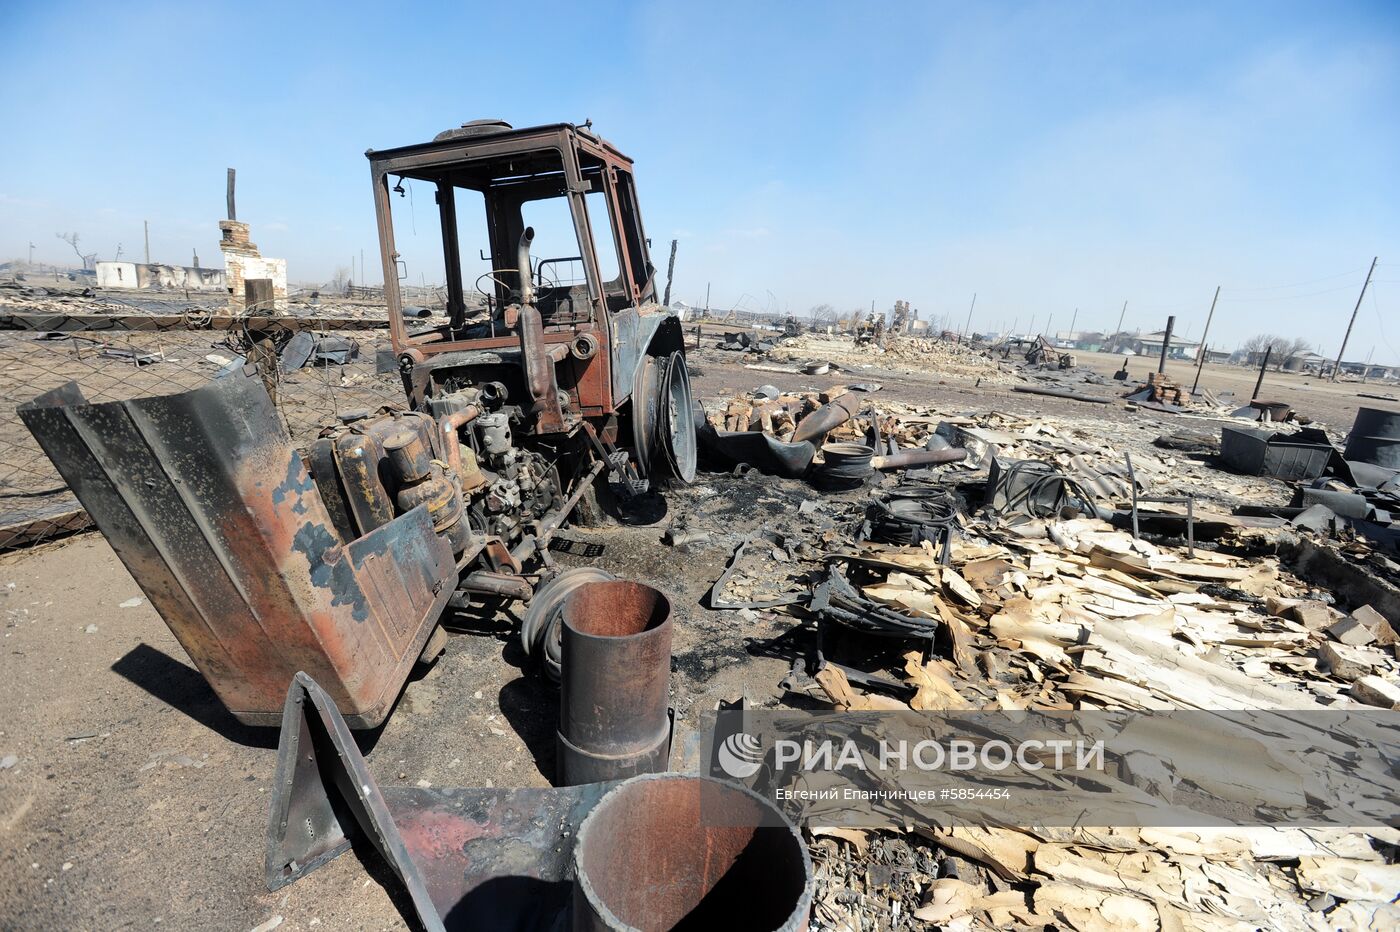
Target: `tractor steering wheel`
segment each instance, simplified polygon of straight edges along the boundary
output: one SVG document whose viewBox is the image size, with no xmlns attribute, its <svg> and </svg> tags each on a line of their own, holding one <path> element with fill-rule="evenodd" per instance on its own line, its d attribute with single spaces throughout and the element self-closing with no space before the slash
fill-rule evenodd
<svg viewBox="0 0 1400 932">
<path fill-rule="evenodd" d="M 493 292 L 487 292 L 482 286 L 482 281 L 488 279 L 507 293 L 518 293 L 518 287 L 496 276 L 504 274 L 518 276 L 519 270 L 511 268 L 504 269 L 493 269 L 477 277 L 473 286 L 476 292 L 488 298 L 494 297 Z M 541 283 L 533 287 L 537 299 L 553 291 L 557 287 L 556 283 Z"/>
</svg>

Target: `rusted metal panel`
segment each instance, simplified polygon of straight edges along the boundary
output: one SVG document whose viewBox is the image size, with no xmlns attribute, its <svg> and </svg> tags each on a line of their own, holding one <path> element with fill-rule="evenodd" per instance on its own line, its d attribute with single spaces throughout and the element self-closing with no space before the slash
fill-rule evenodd
<svg viewBox="0 0 1400 932">
<path fill-rule="evenodd" d="M 277 723 L 285 691 L 298 669 L 310 672 L 322 681 L 354 727 L 374 727 L 385 717 L 450 595 L 456 572 L 450 546 L 434 532 L 426 508 L 419 507 L 348 543 L 340 536 L 305 465 L 286 434 L 260 381 L 246 368 L 188 393 L 90 405 L 73 382 L 19 407 L 21 417 L 226 707 L 245 724 Z"/>
</svg>

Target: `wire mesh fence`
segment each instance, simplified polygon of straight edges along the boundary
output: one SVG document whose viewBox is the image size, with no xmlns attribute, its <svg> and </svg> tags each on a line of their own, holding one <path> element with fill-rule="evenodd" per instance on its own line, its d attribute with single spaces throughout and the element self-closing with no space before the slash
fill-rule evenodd
<svg viewBox="0 0 1400 932">
<path fill-rule="evenodd" d="M 0 295 L 0 551 L 29 546 L 90 526 L 88 517 L 18 415 L 17 406 L 73 381 L 90 404 L 194 390 L 244 365 L 252 365 L 261 376 L 294 443 L 302 449 L 346 413 L 405 403 L 402 383 L 392 364 L 376 366 L 377 351 L 389 343 L 383 310 L 376 307 L 294 305 L 285 312 L 232 313 L 217 295 L 203 301 L 159 295 L 135 301 L 90 295 L 28 294 Z"/>
</svg>

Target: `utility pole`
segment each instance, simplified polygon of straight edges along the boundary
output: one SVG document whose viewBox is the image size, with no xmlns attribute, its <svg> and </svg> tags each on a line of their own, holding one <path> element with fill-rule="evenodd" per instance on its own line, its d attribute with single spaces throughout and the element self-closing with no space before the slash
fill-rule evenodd
<svg viewBox="0 0 1400 932">
<path fill-rule="evenodd" d="M 1203 365 L 1208 351 L 1208 347 L 1205 342 L 1208 337 L 1209 331 L 1221 288 L 1217 286 L 1215 292 L 1202 336 L 1200 356 L 1195 377 L 1191 391 L 1194 396 L 1199 381 Z"/>
<path fill-rule="evenodd" d="M 1033 337 L 1035 334 L 1035 316 L 1033 315 L 1029 324 L 1027 333 L 1028 337 Z"/>
<path fill-rule="evenodd" d="M 966 328 L 967 328 L 967 332 L 966 336 L 970 336 L 971 324 L 973 312 L 978 294 L 974 292 L 969 310 Z"/>
<path fill-rule="evenodd" d="M 31 240 L 28 245 L 29 250 L 29 254 L 28 265 L 33 266 L 33 254 L 35 247 Z"/>
<path fill-rule="evenodd" d="M 145 264 L 150 265 L 149 233 L 149 225 L 148 221 L 143 220 L 143 228 L 145 248 Z"/>
<path fill-rule="evenodd" d="M 1075 333 L 1075 328 L 1077 321 L 1078 308 L 1076 307 L 1072 316 L 1072 319 L 1069 338 L 1073 342 L 1076 338 Z"/>
<path fill-rule="evenodd" d="M 1054 337 L 1051 327 L 1053 320 L 1053 312 L 1047 318 L 1046 328 L 1044 336 L 1053 341 Z"/>
<path fill-rule="evenodd" d="M 1115 334 L 1122 332 L 1122 326 L 1124 317 L 1125 317 L 1128 301 L 1125 299 L 1117 326 L 1115 330 Z"/>
<path fill-rule="evenodd" d="M 1373 275 L 1374 270 L 1379 257 L 1374 257 L 1352 314 L 1341 345 L 1336 362 L 1333 368 L 1330 381 L 1335 382 L 1339 371 L 1342 360 L 1358 311 Z"/>
<path fill-rule="evenodd" d="M 1162 349 L 1159 361 L 1158 374 L 1165 373 L 1165 367 L 1168 356 L 1171 339 L 1175 323 L 1175 316 L 1169 316 L 1164 334 Z"/>
<path fill-rule="evenodd" d="M 674 268 L 678 242 L 678 239 L 673 239 L 671 243 L 670 255 L 667 274 L 667 281 L 663 301 L 663 306 L 670 307 L 670 301 Z"/>
<path fill-rule="evenodd" d="M 708 317 L 710 309 L 711 283 L 707 282 L 705 305 L 705 316 Z"/>
<path fill-rule="evenodd" d="M 227 211 L 227 219 L 231 221 L 236 221 L 235 185 L 236 177 L 236 173 L 235 169 L 231 167 L 227 169 L 227 187 L 226 191 Z"/>
</svg>

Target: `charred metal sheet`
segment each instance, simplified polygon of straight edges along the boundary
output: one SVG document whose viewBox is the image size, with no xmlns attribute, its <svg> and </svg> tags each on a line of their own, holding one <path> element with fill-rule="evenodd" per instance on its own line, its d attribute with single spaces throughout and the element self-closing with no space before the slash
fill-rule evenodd
<svg viewBox="0 0 1400 932">
<path fill-rule="evenodd" d="M 644 584 L 619 580 L 585 582 L 568 595 L 562 610 L 562 658 L 557 785 L 572 785 L 621 778 L 665 770 L 669 759 L 672 723 L 668 706 L 672 627 L 670 601 L 662 592 Z"/>
<path fill-rule="evenodd" d="M 785 442 L 759 431 L 718 431 L 706 421 L 700 420 L 697 426 L 697 439 L 709 457 L 717 459 L 730 468 L 742 463 L 750 465 L 764 473 L 791 478 L 802 478 L 810 467 L 816 452 L 815 447 L 809 442 L 793 443 Z"/>
<path fill-rule="evenodd" d="M 368 843 L 401 883 L 422 927 L 432 932 L 455 929 L 555 932 L 577 929 L 622 928 L 596 921 L 609 914 L 640 928 L 735 927 L 796 932 L 806 927 L 813 887 L 811 865 L 796 830 L 773 805 L 750 791 L 711 778 L 669 774 L 638 777 L 626 782 L 543 789 L 379 787 L 330 697 L 305 673 L 297 674 L 287 695 L 267 837 L 265 880 L 274 891 L 308 874 L 354 845 Z M 726 813 L 724 820 L 699 820 L 701 803 Z M 626 892 L 628 871 L 647 880 Z M 649 918 L 638 923 L 636 909 L 650 909 Z M 710 911 L 724 902 L 727 915 Z"/>
<path fill-rule="evenodd" d="M 22 419 L 226 707 L 246 724 L 276 724 L 286 688 L 299 669 L 319 677 L 355 727 L 374 727 L 386 716 L 447 601 L 457 572 L 449 545 L 434 533 L 427 509 L 421 506 L 348 543 L 339 534 L 314 482 L 282 427 L 261 381 L 246 368 L 188 393 L 90 405 L 73 382 L 19 407 Z"/>
</svg>

